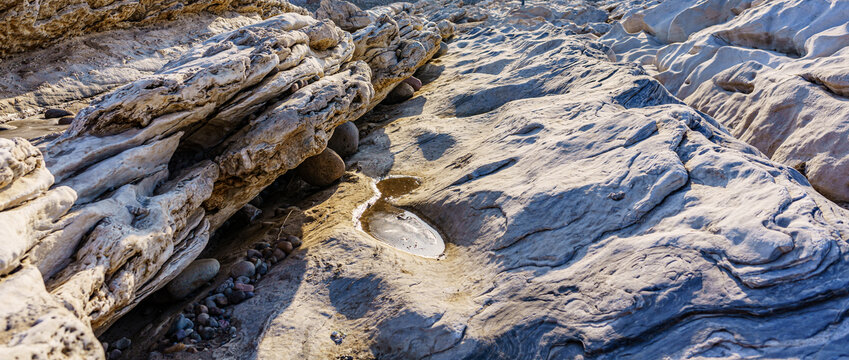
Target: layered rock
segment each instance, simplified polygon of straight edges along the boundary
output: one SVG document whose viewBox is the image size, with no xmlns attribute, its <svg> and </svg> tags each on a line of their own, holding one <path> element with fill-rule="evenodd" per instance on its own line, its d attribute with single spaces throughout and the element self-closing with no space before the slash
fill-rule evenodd
<svg viewBox="0 0 849 360">
<path fill-rule="evenodd" d="M 531 30 L 481 29 L 460 36 L 451 46 L 450 56 L 440 61 L 444 72 L 407 105 L 385 111 L 392 121 L 365 138 L 353 159 L 368 176 L 398 174 L 419 176 L 423 186 L 396 201 L 399 206 L 418 212 L 442 230 L 448 241 L 444 259 L 428 260 L 394 249 L 359 231 L 349 214 L 358 206 L 349 202 L 360 191 L 370 195 L 370 180 L 365 176 L 318 197 L 317 205 L 305 210 L 307 218 L 320 219 L 306 225 L 304 248 L 295 260 L 271 272 L 269 288 L 287 290 L 262 293 L 239 316 L 273 316 L 260 342 L 258 358 L 352 357 L 407 358 L 573 358 L 802 357 L 813 353 L 827 358 L 844 354 L 845 318 L 839 315 L 847 303 L 847 212 L 820 195 L 793 169 L 771 161 L 754 148 L 732 137 L 711 118 L 685 106 L 637 66 L 610 62 L 603 45 L 547 24 Z M 248 337 L 242 351 L 255 342 Z M 499 54 L 485 60 L 480 54 Z"/>
<path fill-rule="evenodd" d="M 694 107 L 715 117 L 737 137 L 753 145 L 772 159 L 794 167 L 806 175 L 815 188 L 833 200 L 849 203 L 849 144 L 843 141 L 849 134 L 846 120 L 849 115 L 846 86 L 847 71 L 845 67 L 849 37 L 844 15 L 849 10 L 846 3 L 839 1 L 787 1 L 702 1 L 695 4 L 687 1 L 668 1 L 631 14 L 601 40 L 613 48 L 620 60 L 640 62 L 658 73 L 656 77 L 675 95 Z"/>
<path fill-rule="evenodd" d="M 76 36 L 86 32 L 125 27 L 171 19 L 203 11 L 222 12 L 231 10 L 258 13 L 266 17 L 286 12 L 295 12 L 305 15 L 309 14 L 305 10 L 292 5 L 284 0 L 265 0 L 255 1 L 233 0 L 202 0 L 189 3 L 173 0 L 124 1 L 112 0 L 87 1 L 83 0 L 58 0 L 35 2 L 23 0 L 13 0 L 0 3 L 0 41 L 5 45 L 0 51 L 0 57 L 19 52 L 45 46 L 60 39 Z"/>
<path fill-rule="evenodd" d="M 353 33 L 353 38 L 356 48 L 353 58 L 367 62 L 373 71 L 372 82 L 375 92 L 375 105 L 385 98 L 394 87 L 407 78 L 434 56 L 439 51 L 441 40 L 453 37 L 453 24 L 448 22 L 434 23 L 414 14 L 414 7 L 411 3 L 400 2 L 378 7 L 365 11 L 346 1 L 324 0 L 316 14 L 320 18 L 325 18 L 335 22 L 339 26 Z"/>
<path fill-rule="evenodd" d="M 0 218 L 7 243 L 0 251 L 0 271 L 7 283 L 24 273 L 43 278 L 49 295 L 38 297 L 44 305 L 18 319 L 10 312 L 7 322 L 22 322 L 50 309 L 49 301 L 58 301 L 82 324 L 83 337 L 102 331 L 145 297 L 168 283 L 192 262 L 205 247 L 211 233 L 282 174 L 324 149 L 334 127 L 358 118 L 379 102 L 374 83 L 388 88 L 406 78 L 433 55 L 441 38 L 435 24 L 424 32 L 421 21 L 406 14 L 402 27 L 384 15 L 380 26 L 395 29 L 367 46 L 332 23 L 290 12 L 207 39 L 152 74 L 121 87 L 91 103 L 77 114 L 69 130 L 57 137 L 39 140 L 38 149 L 24 139 L 0 140 Z M 6 343 L 15 353 L 28 354 L 27 341 Z M 50 326 L 77 326 L 59 317 Z M 268 6 L 273 11 L 289 11 L 289 6 Z M 59 351 L 52 342 L 44 345 L 44 351 Z M 99 346 L 85 346 L 84 351 L 102 352 Z"/>
</svg>

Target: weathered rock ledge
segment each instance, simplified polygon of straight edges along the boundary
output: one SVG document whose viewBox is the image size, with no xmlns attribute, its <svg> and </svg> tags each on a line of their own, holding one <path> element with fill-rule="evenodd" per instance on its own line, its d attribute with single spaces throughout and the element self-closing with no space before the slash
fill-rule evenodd
<svg viewBox="0 0 849 360">
<path fill-rule="evenodd" d="M 438 50 L 441 39 L 435 25 L 407 16 L 404 28 L 385 16 L 378 25 L 384 32 L 364 32 L 355 38 L 332 23 L 288 11 L 284 1 L 270 8 L 286 13 L 208 39 L 152 74 L 112 91 L 79 112 L 68 130 L 58 137 L 38 140 L 38 149 L 22 138 L 0 141 L 3 166 L 0 176 L 0 236 L 7 241 L 0 250 L 0 284 L 8 289 L 29 278 L 41 278 L 47 286 L 16 289 L 9 304 L 22 300 L 18 292 L 38 301 L 30 312 L 20 313 L 15 306 L 3 306 L 3 319 L 15 329 L 33 326 L 49 316 L 52 320 L 31 331 L 8 333 L 9 353 L 75 357 L 103 356 L 90 328 L 97 334 L 181 272 L 206 246 L 210 233 L 285 172 L 324 149 L 334 127 L 361 116 Z M 75 341 L 42 336 L 45 331 L 59 331 L 79 338 Z"/>
</svg>

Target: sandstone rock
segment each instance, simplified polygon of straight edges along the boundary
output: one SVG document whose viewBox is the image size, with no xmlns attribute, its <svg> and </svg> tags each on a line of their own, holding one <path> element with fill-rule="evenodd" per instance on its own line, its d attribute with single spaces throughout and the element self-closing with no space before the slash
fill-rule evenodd
<svg viewBox="0 0 849 360">
<path fill-rule="evenodd" d="M 0 346 L 0 352 L 6 358 L 55 358 L 58 354 L 68 358 L 91 359 L 105 359 L 104 351 L 91 329 L 47 292 L 41 279 L 42 276 L 37 269 L 31 266 L 25 266 L 13 274 L 0 278 L 0 318 L 4 322 L 3 336 Z"/>
<path fill-rule="evenodd" d="M 342 29 L 352 33 L 369 25 L 371 21 L 368 14 L 352 3 L 345 1 L 322 0 L 319 8 L 316 12 L 316 19 L 329 19 Z"/>
<path fill-rule="evenodd" d="M 328 142 L 327 147 L 331 149 L 341 156 L 346 157 L 356 153 L 359 142 L 359 131 L 356 125 L 352 122 L 347 122 L 340 125 L 334 129 L 333 134 Z"/>
<path fill-rule="evenodd" d="M 220 265 L 216 259 L 200 259 L 194 261 L 166 286 L 167 291 L 176 299 L 181 299 L 215 277 L 218 273 Z"/>
<path fill-rule="evenodd" d="M 66 110 L 60 109 L 49 109 L 45 111 L 44 115 L 45 119 L 60 118 L 64 117 L 73 116 L 74 115 L 70 112 Z"/>
<path fill-rule="evenodd" d="M 340 178 L 344 174 L 345 168 L 345 164 L 339 155 L 330 148 L 327 148 L 319 154 L 304 160 L 304 162 L 298 166 L 297 173 L 303 180 L 312 185 L 321 187 L 328 186 Z"/>
</svg>

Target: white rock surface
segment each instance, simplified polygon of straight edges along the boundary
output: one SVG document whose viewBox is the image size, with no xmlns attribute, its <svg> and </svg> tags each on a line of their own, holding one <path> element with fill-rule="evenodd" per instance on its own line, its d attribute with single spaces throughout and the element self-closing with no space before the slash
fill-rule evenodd
<svg viewBox="0 0 849 360">
<path fill-rule="evenodd" d="M 846 22 L 849 4 L 843 1 L 813 0 L 747 1 L 687 1 L 670 0 L 631 14 L 601 40 L 610 45 L 620 60 L 638 62 L 657 72 L 656 77 L 674 94 L 692 106 L 714 117 L 727 127 L 733 135 L 753 145 L 772 159 L 796 168 L 806 175 L 816 189 L 835 201 L 849 202 L 849 142 L 836 140 L 849 138 L 849 102 L 847 96 L 849 29 Z"/>
</svg>

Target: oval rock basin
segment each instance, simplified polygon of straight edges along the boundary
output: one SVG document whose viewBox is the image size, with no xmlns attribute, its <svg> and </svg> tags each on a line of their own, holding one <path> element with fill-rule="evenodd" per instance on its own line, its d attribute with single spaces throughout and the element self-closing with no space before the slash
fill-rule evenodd
<svg viewBox="0 0 849 360">
<path fill-rule="evenodd" d="M 438 231 L 418 216 L 411 212 L 397 207 L 391 204 L 392 199 L 399 197 L 412 191 L 421 185 L 421 181 L 413 177 L 399 176 L 384 179 L 378 182 L 376 186 L 379 193 L 379 198 L 363 212 L 359 220 L 363 230 L 376 239 L 403 251 L 419 256 L 429 258 L 439 258 L 445 250 L 445 243 Z"/>
</svg>

